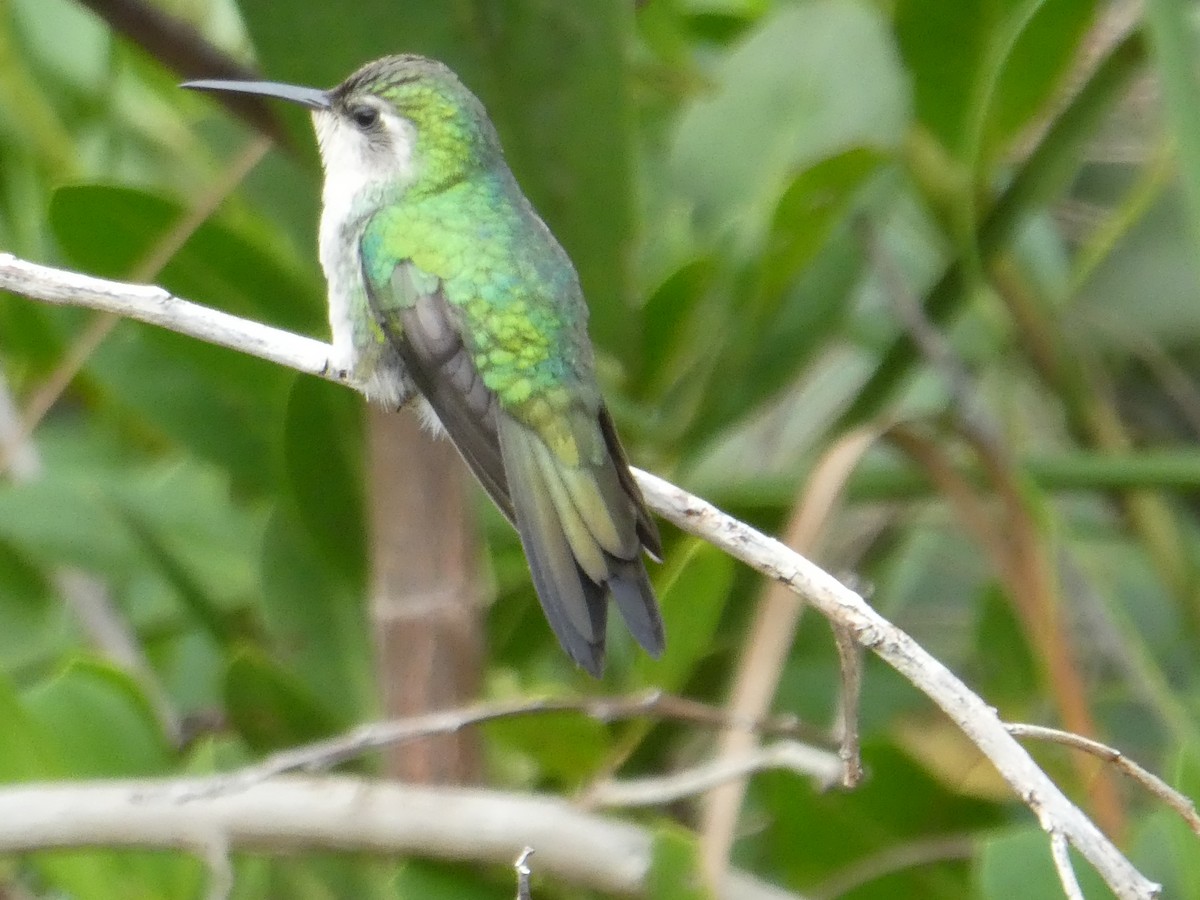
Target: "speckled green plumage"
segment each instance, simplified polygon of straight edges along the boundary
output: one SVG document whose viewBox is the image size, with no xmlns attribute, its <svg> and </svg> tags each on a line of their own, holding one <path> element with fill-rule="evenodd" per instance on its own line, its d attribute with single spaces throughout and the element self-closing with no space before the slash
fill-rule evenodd
<svg viewBox="0 0 1200 900">
<path fill-rule="evenodd" d="M 577 465 L 584 459 L 595 461 L 604 450 L 597 427 L 579 422 L 574 410 L 595 414 L 601 401 L 592 377 L 592 355 L 586 332 L 586 308 L 571 262 L 527 204 L 509 174 L 480 171 L 438 193 L 420 194 L 384 207 L 372 217 L 363 235 L 362 252 L 369 282 L 382 286 L 390 279 L 397 260 L 410 260 L 420 273 L 437 281 L 459 315 L 466 346 L 487 387 L 497 394 L 504 408 L 535 429 L 567 464 Z M 404 298 L 392 296 L 389 301 L 402 304 Z"/>
</svg>

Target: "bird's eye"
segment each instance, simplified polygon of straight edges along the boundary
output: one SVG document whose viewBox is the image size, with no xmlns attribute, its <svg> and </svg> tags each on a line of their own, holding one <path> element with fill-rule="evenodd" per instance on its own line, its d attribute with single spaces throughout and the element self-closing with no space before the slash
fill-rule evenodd
<svg viewBox="0 0 1200 900">
<path fill-rule="evenodd" d="M 375 107 L 364 104 L 353 107 L 350 111 L 350 116 L 358 128 L 365 130 L 372 128 L 379 121 L 379 111 Z"/>
</svg>

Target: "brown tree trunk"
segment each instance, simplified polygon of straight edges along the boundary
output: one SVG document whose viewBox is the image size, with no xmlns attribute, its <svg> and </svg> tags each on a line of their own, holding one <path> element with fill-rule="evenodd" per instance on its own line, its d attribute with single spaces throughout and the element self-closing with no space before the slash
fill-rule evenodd
<svg viewBox="0 0 1200 900">
<path fill-rule="evenodd" d="M 430 438 L 410 412 L 390 413 L 372 409 L 369 421 L 370 518 L 372 527 L 372 583 L 371 612 L 383 713 L 388 717 L 402 717 L 462 705 L 478 697 L 482 673 L 482 588 L 470 476 L 449 441 Z M 385 759 L 388 776 L 421 783 L 464 783 L 479 780 L 480 755 L 476 733 L 469 730 L 458 734 L 431 738 L 394 747 Z"/>
</svg>

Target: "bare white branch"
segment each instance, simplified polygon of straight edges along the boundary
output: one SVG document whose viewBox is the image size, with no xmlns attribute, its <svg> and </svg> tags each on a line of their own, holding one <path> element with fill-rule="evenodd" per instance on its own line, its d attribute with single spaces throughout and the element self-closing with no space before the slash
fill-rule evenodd
<svg viewBox="0 0 1200 900">
<path fill-rule="evenodd" d="M 533 848 L 526 846 L 513 864 L 517 874 L 517 889 L 516 900 L 532 900 L 530 880 L 532 873 L 531 868 L 528 863 L 528 859 L 534 852 Z"/>
<path fill-rule="evenodd" d="M 559 798 L 465 788 L 417 786 L 338 776 L 304 777 L 283 776 L 231 793 L 214 792 L 208 778 L 12 785 L 0 790 L 0 855 L 56 848 L 95 846 L 182 849 L 212 859 L 213 835 L 223 835 L 230 848 L 278 853 L 312 849 L 374 852 L 508 865 L 525 846 L 537 847 L 538 869 L 568 883 L 620 895 L 647 895 L 654 839 L 652 832 L 632 824 L 586 812 Z M 734 900 L 799 900 L 798 896 L 739 873 L 731 873 L 720 896 Z"/>
<path fill-rule="evenodd" d="M 331 347 L 322 342 L 234 316 L 175 297 L 160 287 L 116 282 L 27 262 L 5 253 L 0 253 L 0 290 L 56 305 L 83 307 L 111 313 L 169 329 L 204 341 L 252 355 L 299 371 L 342 383 L 350 384 L 349 374 L 333 368 Z"/>
<path fill-rule="evenodd" d="M 647 472 L 635 471 L 650 507 L 684 530 L 702 538 L 768 576 L 788 585 L 838 628 L 845 629 L 862 646 L 875 653 L 929 697 L 963 731 L 1043 823 L 1050 822 L 1095 867 L 1120 899 L 1154 898 L 1162 887 L 1143 876 L 1102 832 L 1063 793 L 1008 732 L 996 712 L 911 637 L 878 614 L 863 598 L 814 564 L 771 537 L 767 537 L 701 499 Z"/>
<path fill-rule="evenodd" d="M 1058 832 L 1092 864 L 1121 900 L 1157 897 L 1161 887 L 1143 876 L 1062 792 L 1007 731 L 993 709 L 907 635 L 873 610 L 862 597 L 786 546 L 727 515 L 705 501 L 647 472 L 634 472 L 650 506 L 662 516 L 792 589 L 834 624 L 890 665 L 933 700 L 982 752 L 1050 832 Z M 330 371 L 331 348 L 319 342 L 201 307 L 173 296 L 159 288 L 124 285 L 24 262 L 0 253 L 0 289 L 53 303 L 88 306 L 115 312 L 254 355 L 314 375 L 350 384 L 348 373 Z M 0 823 L 19 822 L 36 814 L 36 807 L 9 807 L 9 819 L 0 814 Z M 548 840 L 524 842 L 541 848 L 549 866 L 550 846 L 562 837 L 556 834 Z M 443 810 L 431 808 L 428 816 L 433 823 L 445 817 Z M 506 861 L 521 847 L 506 843 Z M 275 784 L 269 781 L 246 793 L 257 793 Z M 233 803 L 244 794 L 219 798 Z M 84 785 L 74 785 L 72 791 L 92 790 Z"/>
<path fill-rule="evenodd" d="M 222 832 L 213 835 L 207 846 L 203 848 L 205 861 L 209 872 L 209 882 L 207 894 L 208 900 L 228 900 L 232 895 L 235 884 L 235 879 L 228 840 Z"/>
<path fill-rule="evenodd" d="M 279 775 L 297 771 L 322 771 L 378 749 L 437 735 L 454 734 L 466 728 L 497 720 L 571 711 L 604 722 L 651 717 L 658 719 L 693 722 L 710 727 L 730 726 L 733 718 L 721 709 L 652 690 L 629 695 L 603 697 L 525 698 L 508 701 L 484 701 L 469 706 L 396 719 L 362 724 L 345 733 L 327 739 L 278 751 L 258 762 L 204 781 L 204 789 L 216 794 L 237 791 Z M 830 753 L 793 740 L 780 742 L 773 766 L 769 761 L 757 768 L 786 767 L 825 781 Z M 801 729 L 799 723 L 770 719 L 738 723 L 754 733 L 796 735 Z"/>
<path fill-rule="evenodd" d="M 1021 723 L 1007 723 L 1006 728 L 1014 737 L 1033 739 L 1055 743 L 1085 752 L 1109 763 L 1143 787 L 1146 791 L 1164 802 L 1177 812 L 1196 834 L 1200 836 L 1200 817 L 1192 800 L 1173 788 L 1161 779 L 1130 759 L 1118 750 L 1088 737 L 1048 727 Z"/>
<path fill-rule="evenodd" d="M 1060 832 L 1055 830 L 1050 833 L 1050 847 L 1055 866 L 1064 890 L 1065 900 L 1087 900 L 1079 884 L 1070 858 L 1068 842 Z"/>
<path fill-rule="evenodd" d="M 782 741 L 753 749 L 738 756 L 721 756 L 691 768 L 661 776 L 600 782 L 585 793 L 581 801 L 585 806 L 609 808 L 649 806 L 666 804 L 703 793 L 717 786 L 753 773 L 774 769 L 787 769 L 815 780 L 819 788 L 827 788 L 838 782 L 842 776 L 843 764 L 840 755 L 793 741 Z"/>
</svg>

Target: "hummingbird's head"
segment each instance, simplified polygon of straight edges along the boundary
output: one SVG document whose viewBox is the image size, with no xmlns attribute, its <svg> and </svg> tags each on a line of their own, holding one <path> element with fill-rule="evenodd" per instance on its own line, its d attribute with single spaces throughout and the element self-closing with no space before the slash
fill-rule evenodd
<svg viewBox="0 0 1200 900">
<path fill-rule="evenodd" d="M 188 88 L 259 94 L 298 103 L 311 109 L 326 178 L 326 190 L 350 197 L 414 187 L 435 190 L 466 177 L 475 168 L 492 164 L 500 155 L 498 140 L 481 103 L 444 64 L 419 55 L 390 56 L 368 63 L 330 91 L 270 82 L 221 81 L 194 81 L 182 85 Z"/>
</svg>

